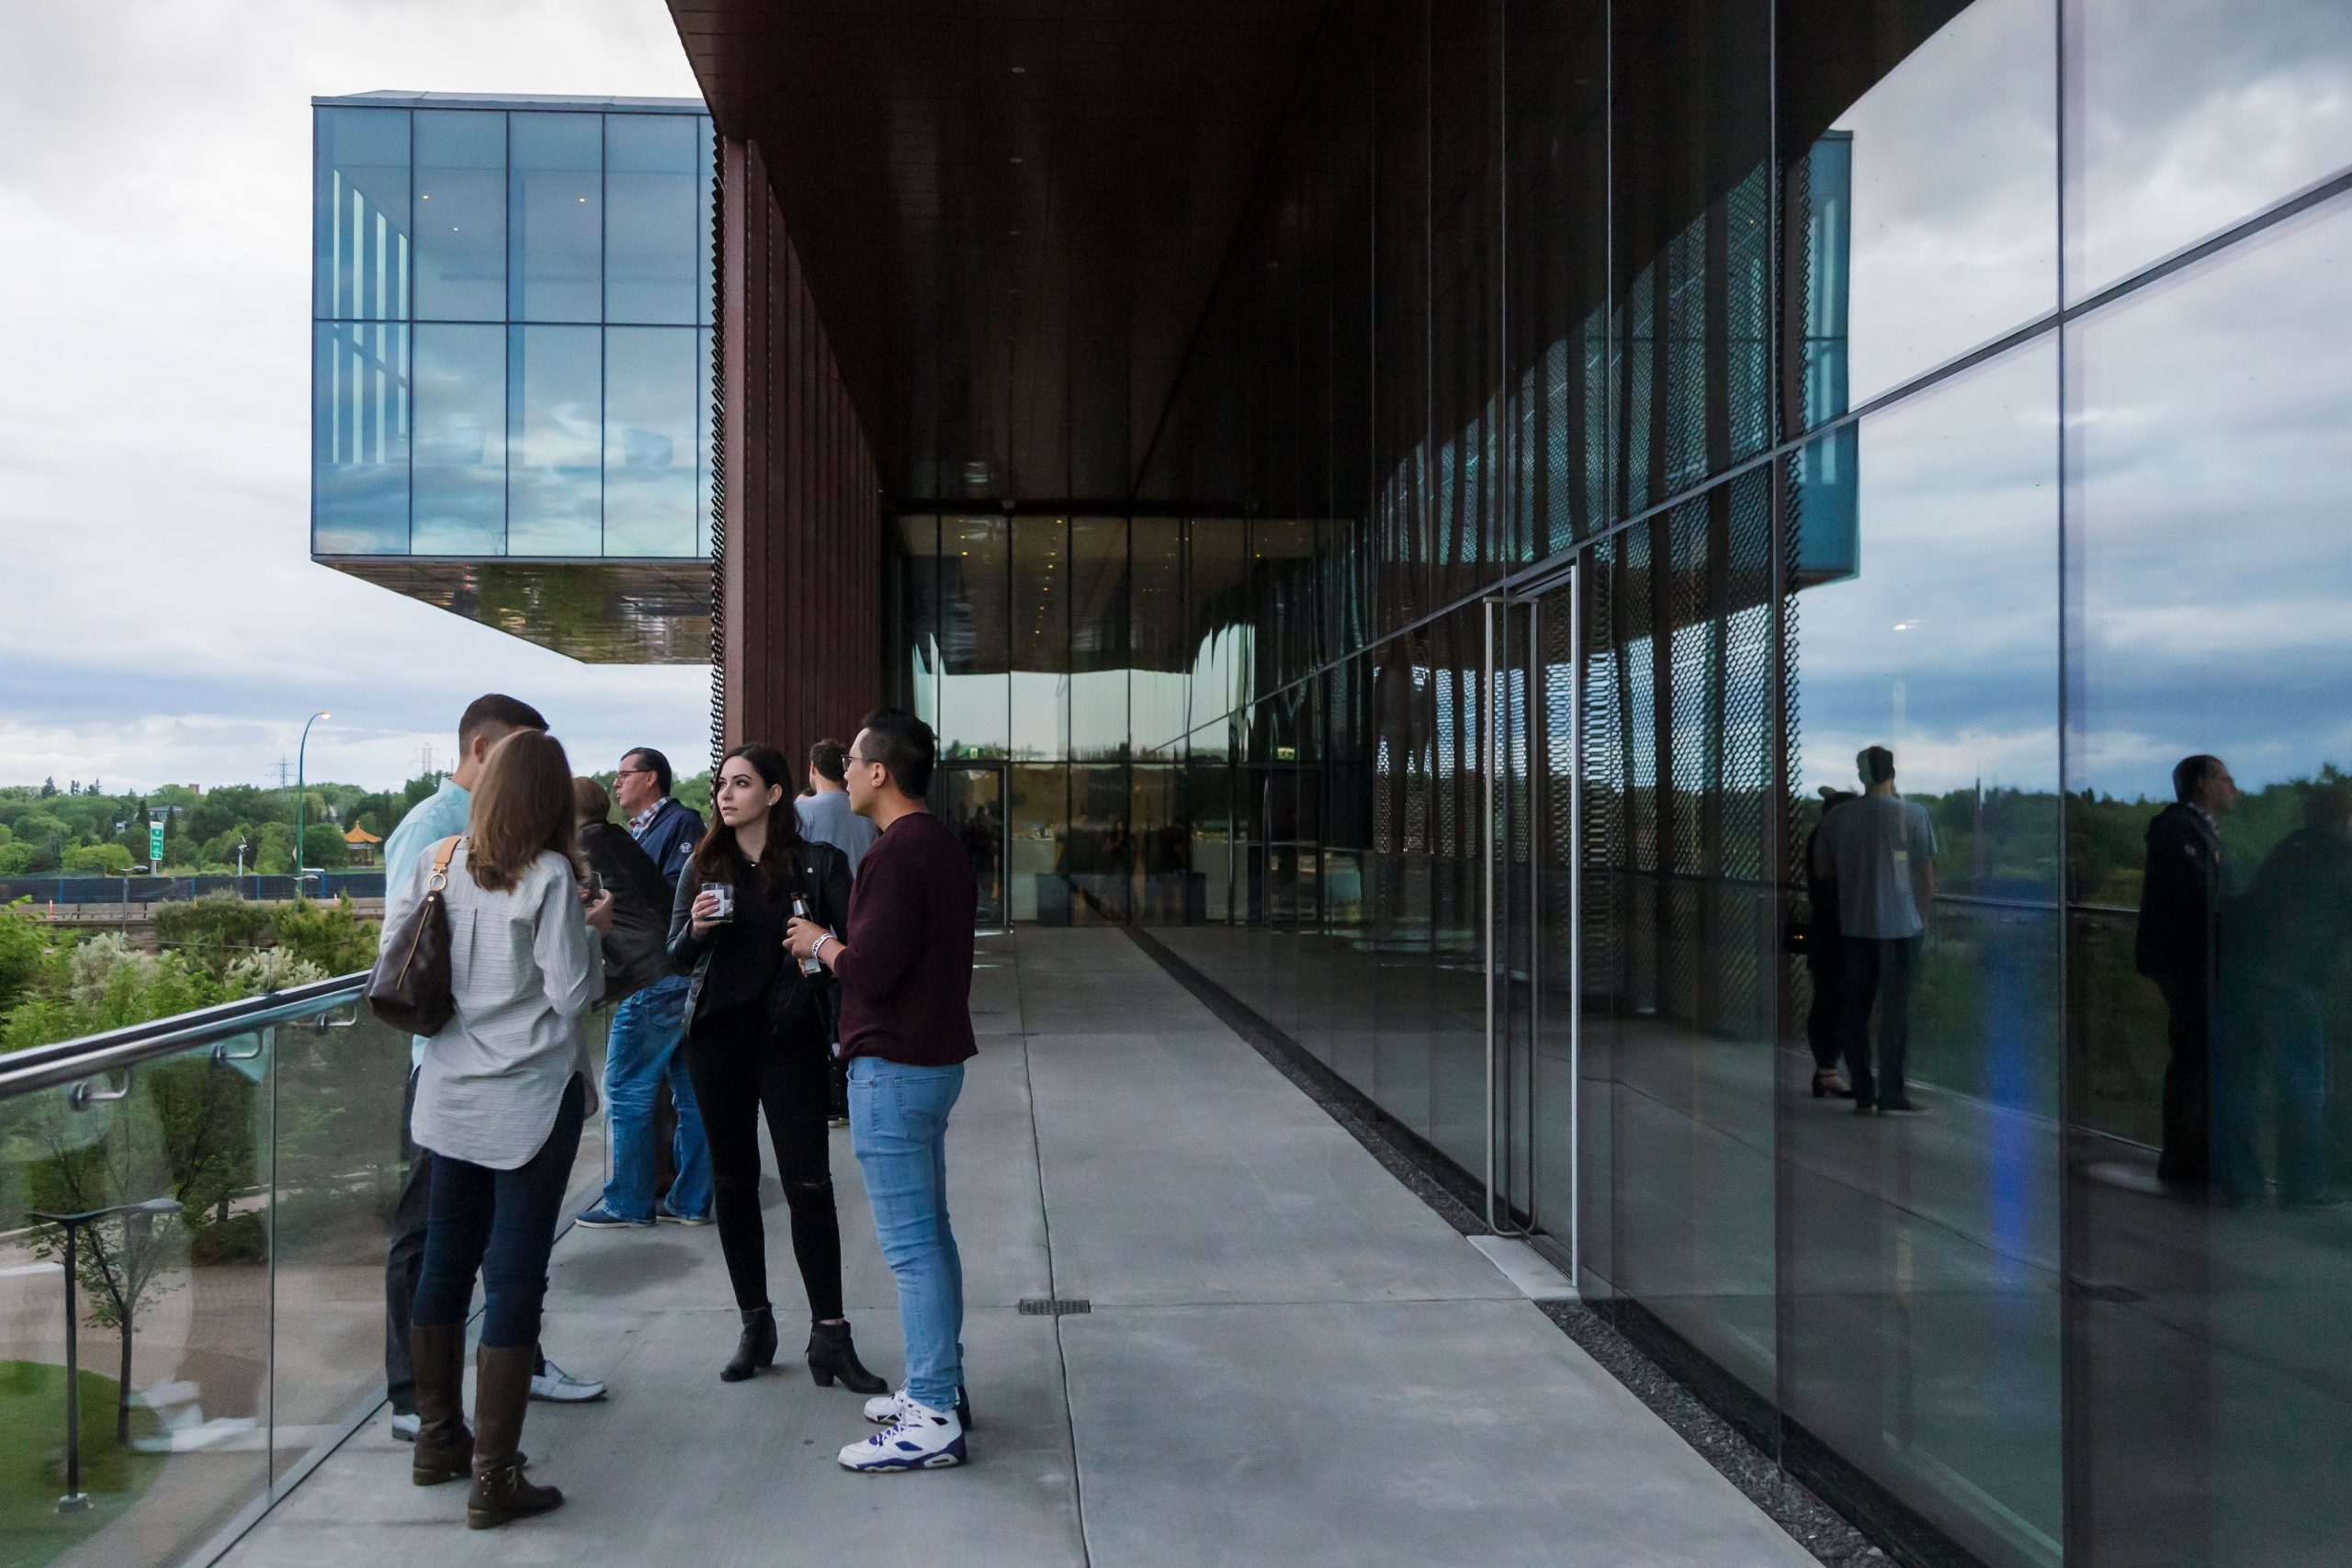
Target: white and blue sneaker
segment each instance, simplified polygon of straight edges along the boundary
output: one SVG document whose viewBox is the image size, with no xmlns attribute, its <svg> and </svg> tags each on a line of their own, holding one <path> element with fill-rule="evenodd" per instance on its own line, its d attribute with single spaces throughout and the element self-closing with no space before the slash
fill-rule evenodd
<svg viewBox="0 0 2352 1568">
<path fill-rule="evenodd" d="M 868 1398 L 864 1407 L 865 1417 L 871 1422 L 883 1425 L 896 1424 L 901 1417 L 904 1408 L 905 1390 Z M 975 1425 L 966 1389 L 959 1384 L 956 1391 L 955 1415 L 959 1425 L 968 1432 Z"/>
<path fill-rule="evenodd" d="M 951 1467 L 966 1463 L 967 1452 L 963 1426 L 953 1414 L 933 1410 L 902 1393 L 897 1396 L 899 1413 L 896 1421 L 877 1434 L 841 1449 L 838 1458 L 842 1467 L 854 1472 L 876 1472 Z"/>
</svg>

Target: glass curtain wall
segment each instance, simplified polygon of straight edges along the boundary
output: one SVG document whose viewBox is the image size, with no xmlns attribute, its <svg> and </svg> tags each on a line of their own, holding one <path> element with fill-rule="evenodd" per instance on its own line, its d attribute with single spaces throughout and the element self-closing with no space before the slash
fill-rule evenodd
<svg viewBox="0 0 2352 1568">
<path fill-rule="evenodd" d="M 712 129 L 701 113 L 439 107 L 400 98 L 323 102 L 315 108 L 312 553 L 320 556 L 680 559 L 708 552 Z"/>
<path fill-rule="evenodd" d="M 1858 11 L 1781 0 L 1384 6 L 1339 0 L 1125 519 L 905 519 L 899 664 L 957 765 L 1001 777 L 1015 919 L 1126 912 L 1476 1181 L 1487 1168 L 1487 780 L 1540 780 L 1542 808 L 1505 818 L 1502 887 L 1539 913 L 1501 944 L 1501 979 L 1578 1023 L 1573 1055 L 1542 1035 L 1503 1194 L 1603 1312 L 1906 1562 L 2332 1564 L 2352 1526 L 2335 1481 L 2352 1454 L 2352 1351 L 2324 1328 L 2352 1272 L 2345 1043 L 2352 1034 L 2352 727 L 2338 694 L 2352 632 L 2352 559 L 2341 538 L 2352 380 L 2352 32 L 2323 0 L 2245 9 L 2210 0 L 1977 0 Z M 1488 596 L 1534 602 L 1544 634 L 1487 648 Z M 321 286 L 397 299 L 356 240 Z M 351 416 L 354 495 L 391 429 Z M 389 188 L 353 153 L 354 213 Z M 408 352 L 368 336 L 356 378 Z M 345 354 L 384 318 L 354 314 Z"/>
</svg>

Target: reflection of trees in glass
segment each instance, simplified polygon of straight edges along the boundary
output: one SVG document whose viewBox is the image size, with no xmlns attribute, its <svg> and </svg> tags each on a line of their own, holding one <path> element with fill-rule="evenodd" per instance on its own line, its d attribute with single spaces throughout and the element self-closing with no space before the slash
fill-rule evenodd
<svg viewBox="0 0 2352 1568">
<path fill-rule="evenodd" d="M 1921 1080 L 2055 1118 L 2061 1077 L 2058 878 L 2053 862 L 2058 799 L 2052 792 L 1987 788 L 1936 795 L 1905 794 L 1930 812 L 1939 840 L 1938 867 L 1944 893 L 1914 993 L 1913 1066 Z M 2166 1048 L 2165 1007 L 2154 986 L 2135 973 L 2132 949 L 2148 825 L 2165 802 L 2083 793 L 2066 798 L 2067 978 L 2081 1039 L 2075 1120 L 2095 1130 L 2138 1142 L 2155 1143 Z M 2346 777 L 2331 762 L 2311 779 L 2278 782 L 2245 795 L 2222 824 L 2223 835 L 2244 864 L 2254 867 L 2301 823 L 2305 798 L 2313 785 Z M 2352 980 L 2338 968 L 2322 998 L 2334 1040 L 2352 1039 Z M 1807 796 L 1797 814 L 1800 837 L 1819 819 L 1819 802 Z"/>
</svg>

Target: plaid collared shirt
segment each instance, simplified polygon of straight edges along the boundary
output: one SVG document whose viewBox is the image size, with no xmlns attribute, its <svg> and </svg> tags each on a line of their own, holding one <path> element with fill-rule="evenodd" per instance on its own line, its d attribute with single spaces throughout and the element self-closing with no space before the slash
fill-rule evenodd
<svg viewBox="0 0 2352 1568">
<path fill-rule="evenodd" d="M 660 812 L 666 797 L 658 799 L 645 809 L 631 818 L 627 826 L 631 837 L 640 839 Z"/>
</svg>

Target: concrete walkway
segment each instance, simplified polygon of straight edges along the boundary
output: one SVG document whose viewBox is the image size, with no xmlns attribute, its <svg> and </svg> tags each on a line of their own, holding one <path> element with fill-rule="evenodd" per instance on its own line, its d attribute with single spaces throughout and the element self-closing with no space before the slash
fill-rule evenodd
<svg viewBox="0 0 2352 1568">
<path fill-rule="evenodd" d="M 571 1498 L 558 1514 L 490 1533 L 464 1530 L 462 1487 L 414 1489 L 380 1419 L 344 1446 L 224 1560 L 232 1568 L 501 1564 L 704 1568 L 863 1562 L 1017 1568 L 1351 1564 L 1800 1565 L 1813 1561 L 1541 1314 L 1494 1266 L 1115 931 L 1031 931 L 985 943 L 973 1001 L 982 1045 L 950 1134 L 956 1224 L 967 1271 L 967 1369 L 977 1417 L 970 1467 L 929 1474 L 860 1478 L 837 1470 L 832 1450 L 868 1430 L 845 1392 L 816 1390 L 797 1360 L 745 1385 L 717 1381 L 737 1326 L 712 1231 L 571 1233 L 558 1247 L 545 1343 L 560 1362 L 613 1383 L 603 1405 L 533 1408 L 526 1440 L 537 1472 Z M 867 1359 L 887 1377 L 900 1371 L 894 1300 L 844 1134 L 833 1158 L 844 1230 L 850 1312 Z M 780 1319 L 802 1317 L 780 1195 L 771 1179 L 770 1264 Z M 1085 1315 L 1023 1315 L 1021 1300 L 1086 1298 Z"/>
</svg>

